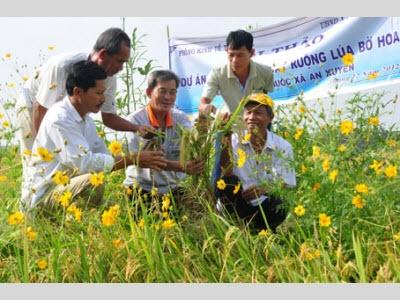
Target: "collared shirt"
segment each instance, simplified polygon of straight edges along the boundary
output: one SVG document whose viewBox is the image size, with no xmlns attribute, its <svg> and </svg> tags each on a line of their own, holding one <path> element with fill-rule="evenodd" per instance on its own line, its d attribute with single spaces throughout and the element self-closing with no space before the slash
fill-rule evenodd
<svg viewBox="0 0 400 300">
<path fill-rule="evenodd" d="M 126 176 L 124 184 L 128 186 L 138 184 L 145 190 L 150 191 L 153 187 L 157 188 L 159 193 L 164 194 L 169 192 L 169 190 L 175 188 L 179 182 L 187 175 L 183 172 L 167 171 L 160 171 L 160 172 L 147 168 L 142 168 L 132 165 L 127 167 L 126 172 Z M 170 116 L 172 119 L 172 126 L 167 126 L 164 132 L 165 136 L 160 143 L 165 153 L 167 160 L 178 161 L 180 152 L 180 143 L 179 126 L 186 128 L 191 128 L 192 124 L 185 113 L 177 109 L 172 109 Z M 142 108 L 127 117 L 127 120 L 135 124 L 151 126 L 150 119 L 147 108 Z M 143 149 L 149 141 L 130 132 L 126 134 L 128 139 L 128 147 L 130 152 L 136 152 Z"/>
<path fill-rule="evenodd" d="M 247 79 L 244 88 L 233 72 L 228 64 L 218 67 L 213 68 L 208 75 L 205 86 L 203 90 L 202 97 L 208 98 L 212 100 L 219 92 L 224 100 L 230 111 L 231 112 L 235 111 L 241 99 L 255 91 L 260 91 L 271 92 L 273 89 L 273 72 L 270 67 L 251 61 L 250 62 L 250 69 L 248 78 Z"/>
<path fill-rule="evenodd" d="M 32 104 L 35 99 L 39 104 L 48 109 L 55 103 L 60 101 L 66 97 L 66 82 L 69 72 L 70 67 L 75 63 L 82 60 L 87 60 L 90 54 L 86 53 L 64 53 L 51 58 L 39 69 L 38 73 L 31 77 L 24 85 L 18 100 L 17 105 L 19 108 L 24 107 L 32 107 Z M 106 78 L 105 83 L 106 90 L 105 93 L 105 101 L 101 108 L 102 112 L 115 114 L 115 95 L 117 84 L 116 75 Z"/>
<path fill-rule="evenodd" d="M 57 103 L 51 107 L 44 117 L 33 145 L 32 155 L 28 164 L 27 172 L 22 184 L 22 202 L 26 205 L 32 207 L 36 205 L 46 191 L 53 185 L 52 178 L 57 171 L 67 171 L 69 175 L 75 176 L 92 172 L 109 172 L 112 168 L 114 164 L 114 159 L 107 151 L 105 143 L 97 134 L 95 125 L 92 119 L 87 115 L 82 118 L 70 101 L 67 96 L 64 100 Z M 46 148 L 53 156 L 52 161 L 44 161 L 38 154 L 38 147 Z"/>
<path fill-rule="evenodd" d="M 289 186 L 296 186 L 296 180 L 294 168 L 290 166 L 293 156 L 292 146 L 283 138 L 267 130 L 267 140 L 263 149 L 260 154 L 255 153 L 250 141 L 239 140 L 238 134 L 232 134 L 232 146 L 234 161 L 233 172 L 240 180 L 244 191 L 251 186 L 261 186 L 267 182 L 273 181 L 280 179 Z M 245 152 L 246 156 L 246 160 L 244 164 L 241 168 L 238 167 L 237 162 L 239 157 L 238 152 L 239 148 Z M 267 198 L 266 196 L 262 196 L 249 202 L 251 205 L 256 206 Z"/>
</svg>

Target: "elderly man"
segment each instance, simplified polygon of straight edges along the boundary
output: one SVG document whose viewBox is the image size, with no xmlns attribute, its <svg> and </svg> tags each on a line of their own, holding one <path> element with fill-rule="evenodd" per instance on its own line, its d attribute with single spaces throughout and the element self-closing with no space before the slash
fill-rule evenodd
<svg viewBox="0 0 400 300">
<path fill-rule="evenodd" d="M 226 39 L 228 63 L 222 66 L 216 67 L 212 69 L 207 78 L 200 102 L 199 109 L 199 113 L 208 115 L 211 112 L 215 112 L 216 108 L 211 103 L 215 96 L 220 93 L 231 113 L 236 109 L 239 103 L 240 99 L 255 91 L 267 93 L 273 91 L 273 72 L 271 68 L 261 64 L 253 62 L 251 58 L 254 56 L 255 50 L 253 47 L 253 38 L 252 34 L 243 30 L 231 31 Z"/>
<path fill-rule="evenodd" d="M 167 161 L 166 167 L 161 171 L 154 171 L 139 166 L 131 166 L 127 168 L 126 173 L 125 185 L 128 186 L 139 184 L 144 193 L 149 193 L 155 187 L 160 195 L 171 192 L 179 197 L 178 183 L 184 177 L 184 173 L 191 174 L 200 174 L 204 169 L 204 162 L 200 161 L 190 161 L 184 166 L 179 163 L 180 143 L 179 127 L 191 128 L 192 124 L 184 112 L 174 108 L 179 83 L 179 79 L 176 74 L 168 70 L 158 70 L 151 73 L 148 78 L 148 86 L 146 91 L 149 101 L 147 107 L 141 109 L 128 116 L 128 120 L 134 123 L 153 127 L 154 129 L 158 130 L 160 136 L 148 142 L 137 136 L 129 133 L 128 140 L 129 150 L 135 152 L 147 147 L 148 143 L 157 143 L 156 147 L 164 151 Z"/>
<path fill-rule="evenodd" d="M 103 123 L 108 127 L 120 131 L 127 131 L 138 132 L 142 134 L 146 134 L 146 128 L 142 126 L 138 126 L 127 121 L 116 114 L 115 101 L 115 96 L 117 81 L 116 74 L 121 71 L 125 62 L 129 60 L 131 41 L 127 34 L 119 28 L 110 28 L 102 33 L 98 38 L 91 53 L 66 53 L 55 56 L 49 59 L 40 69 L 37 74 L 29 79 L 24 86 L 21 94 L 17 102 L 17 117 L 19 122 L 20 128 L 19 136 L 21 149 L 21 154 L 32 149 L 32 144 L 43 118 L 48 110 L 56 103 L 62 100 L 66 95 L 65 85 L 69 69 L 72 64 L 81 60 L 86 60 L 91 61 L 102 67 L 105 71 L 107 76 L 105 80 L 105 101 L 101 108 L 101 112 Z M 23 168 L 25 172 L 25 164 L 23 160 Z"/>
<path fill-rule="evenodd" d="M 51 208 L 61 200 L 62 195 L 68 195 L 69 200 L 81 197 L 85 206 L 99 204 L 102 198 L 104 185 L 103 180 L 104 174 L 131 164 L 136 163 L 143 167 L 153 168 L 159 170 L 167 165 L 162 151 L 144 151 L 139 154 L 133 153 L 123 157 L 118 156 L 114 157 L 107 152 L 104 141 L 97 136 L 95 124 L 87 113 L 97 113 L 102 107 L 106 100 L 106 82 L 107 74 L 105 70 L 97 64 L 89 60 L 85 60 L 75 63 L 72 67 L 70 73 L 66 79 L 66 89 L 68 96 L 51 107 L 44 117 L 33 145 L 32 154 L 22 186 L 22 203 L 27 208 L 40 207 Z"/>
<path fill-rule="evenodd" d="M 286 217 L 286 210 L 280 206 L 284 202 L 268 189 L 268 185 L 283 183 L 283 187 L 294 187 L 296 183 L 295 171 L 289 164 L 293 158 L 293 152 L 290 143 L 267 129 L 273 120 L 273 102 L 270 97 L 262 93 L 255 93 L 244 98 L 245 103 L 243 117 L 246 127 L 241 139 L 238 134 L 227 135 L 226 146 L 222 151 L 221 156 L 222 177 L 217 182 L 216 195 L 219 200 L 217 207 L 221 209 L 224 205 L 228 212 L 236 212 L 239 217 L 252 224 L 258 230 L 267 228 L 266 221 L 271 230 L 275 232 L 277 226 L 283 222 Z"/>
</svg>

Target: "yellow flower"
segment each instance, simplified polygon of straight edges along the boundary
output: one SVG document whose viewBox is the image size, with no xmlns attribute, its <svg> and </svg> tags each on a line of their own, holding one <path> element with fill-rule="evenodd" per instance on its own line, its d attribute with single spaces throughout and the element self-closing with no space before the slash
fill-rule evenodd
<svg viewBox="0 0 400 300">
<path fill-rule="evenodd" d="M 393 147 L 395 147 L 397 143 L 396 141 L 392 139 L 388 139 L 386 142 L 388 146 Z"/>
<path fill-rule="evenodd" d="M 329 227 L 331 224 L 331 217 L 325 214 L 326 213 L 322 213 L 320 214 L 319 215 L 319 225 L 322 227 Z"/>
<path fill-rule="evenodd" d="M 37 149 L 37 153 L 41 158 L 44 161 L 48 162 L 52 160 L 53 160 L 53 154 L 48 151 L 48 149 L 42 147 L 38 147 Z"/>
<path fill-rule="evenodd" d="M 19 211 L 14 213 L 10 215 L 9 214 L 8 220 L 8 224 L 13 225 L 18 225 L 24 222 L 24 218 L 25 218 L 23 213 Z"/>
<path fill-rule="evenodd" d="M 107 227 L 114 225 L 116 222 L 117 217 L 118 217 L 120 212 L 120 208 L 119 205 L 114 205 L 107 210 L 103 212 L 102 217 L 102 224 Z"/>
<path fill-rule="evenodd" d="M 286 69 L 283 65 L 282 67 L 279 68 L 279 72 L 281 73 L 285 73 Z"/>
<path fill-rule="evenodd" d="M 221 179 L 217 181 L 217 188 L 220 190 L 224 190 L 226 188 L 226 184 L 224 180 L 224 179 L 221 178 Z"/>
<path fill-rule="evenodd" d="M 353 131 L 355 127 L 352 121 L 350 120 L 345 120 L 341 122 L 340 126 L 340 130 L 342 133 L 342 134 L 347 136 L 348 135 Z"/>
<path fill-rule="evenodd" d="M 352 198 L 352 203 L 355 207 L 360 209 L 364 207 L 364 205 L 365 205 L 363 200 L 360 195 L 357 195 Z"/>
<path fill-rule="evenodd" d="M 368 124 L 372 125 L 373 126 L 378 126 L 380 123 L 379 117 L 377 116 L 372 116 L 374 117 L 370 117 L 368 120 Z"/>
<path fill-rule="evenodd" d="M 301 166 L 301 173 L 304 173 L 302 174 L 306 173 L 307 169 L 307 168 L 303 163 Z"/>
<path fill-rule="evenodd" d="M 81 221 L 82 214 L 82 210 L 81 209 L 77 207 L 75 203 L 73 203 L 68 207 L 67 212 L 73 215 L 76 221 L 79 222 Z"/>
<path fill-rule="evenodd" d="M 117 156 L 121 154 L 122 150 L 122 144 L 115 140 L 113 141 L 112 141 L 108 147 L 108 148 L 110 152 L 113 156 Z"/>
<path fill-rule="evenodd" d="M 384 171 L 385 175 L 389 178 L 396 177 L 397 175 L 397 166 L 394 165 L 390 165 L 386 167 Z"/>
<path fill-rule="evenodd" d="M 269 233 L 267 230 L 263 229 L 260 231 L 259 230 L 258 236 L 262 237 L 266 237 L 270 234 Z"/>
<path fill-rule="evenodd" d="M 7 180 L 7 176 L 3 175 L 0 175 L 0 182 L 5 182 Z"/>
<path fill-rule="evenodd" d="M 328 177 L 331 181 L 333 184 L 336 180 L 338 175 L 338 171 L 339 170 L 335 169 L 333 170 L 329 173 Z"/>
<path fill-rule="evenodd" d="M 67 208 L 69 205 L 70 201 L 72 197 L 72 192 L 70 191 L 66 191 L 59 197 L 58 202 L 65 208 Z"/>
<path fill-rule="evenodd" d="M 151 191 L 151 195 L 152 197 L 156 197 L 158 194 L 158 189 L 156 187 L 152 187 Z"/>
<path fill-rule="evenodd" d="M 396 241 L 400 241 L 400 232 L 397 233 L 393 235 L 393 240 Z"/>
<path fill-rule="evenodd" d="M 27 75 L 23 75 L 22 78 L 23 81 L 25 82 L 29 80 L 29 77 Z"/>
<path fill-rule="evenodd" d="M 244 143 L 250 141 L 251 135 L 251 133 L 246 133 L 244 137 L 243 138 L 242 143 Z"/>
<path fill-rule="evenodd" d="M 43 270 L 47 268 L 48 265 L 47 260 L 43 259 L 41 259 L 37 261 L 37 265 L 39 268 L 39 269 Z"/>
<path fill-rule="evenodd" d="M 30 241 L 34 241 L 35 240 L 37 236 L 37 232 L 36 232 L 32 229 L 33 228 L 29 226 L 28 228 L 27 226 L 26 233 L 26 234 L 28 238 Z"/>
<path fill-rule="evenodd" d="M 132 196 L 133 192 L 132 188 L 130 187 L 126 187 L 125 193 L 126 191 L 127 196 Z"/>
<path fill-rule="evenodd" d="M 379 75 L 379 72 L 377 71 L 373 72 L 372 72 L 368 74 L 367 79 L 370 80 L 376 79 Z"/>
<path fill-rule="evenodd" d="M 246 160 L 246 152 L 240 148 L 239 147 L 237 151 L 238 155 L 238 159 L 237 164 L 238 168 L 244 167 L 242 166 L 245 164 Z"/>
<path fill-rule="evenodd" d="M 373 162 L 369 167 L 369 168 L 374 170 L 375 171 L 378 176 L 382 171 L 383 162 L 378 162 L 377 160 L 373 160 Z"/>
<path fill-rule="evenodd" d="M 233 194 L 237 194 L 239 192 L 241 185 L 239 181 L 235 186 L 233 192 Z"/>
<path fill-rule="evenodd" d="M 164 221 L 163 220 L 162 227 L 162 228 L 167 230 L 173 228 L 176 224 L 172 219 L 168 219 Z"/>
<path fill-rule="evenodd" d="M 306 111 L 306 107 L 304 105 L 300 105 L 302 106 L 299 106 L 298 111 L 300 114 L 304 114 Z"/>
<path fill-rule="evenodd" d="M 1 120 L 4 116 L 1 112 L 0 114 L 0 118 Z"/>
<path fill-rule="evenodd" d="M 300 217 L 304 215 L 305 213 L 305 209 L 303 205 L 297 205 L 294 209 L 294 213 L 298 216 Z"/>
<path fill-rule="evenodd" d="M 349 66 L 353 64 L 354 64 L 354 57 L 352 53 L 347 53 L 342 57 L 342 61 L 345 66 Z"/>
<path fill-rule="evenodd" d="M 49 45 L 48 48 L 49 51 L 53 51 L 55 48 L 55 46 L 53 45 Z"/>
<path fill-rule="evenodd" d="M 12 54 L 10 53 L 5 53 L 4 56 L 5 59 L 10 59 L 12 56 Z"/>
<path fill-rule="evenodd" d="M 114 247 L 118 249 L 122 247 L 123 245 L 123 241 L 120 239 L 115 239 L 111 241 L 113 242 L 112 243 Z"/>
<path fill-rule="evenodd" d="M 355 191 L 359 193 L 361 193 L 368 194 L 369 190 L 368 186 L 366 184 L 362 183 L 358 184 L 356 184 L 355 187 Z"/>
<path fill-rule="evenodd" d="M 301 128 L 297 128 L 295 134 L 294 133 L 294 138 L 295 140 L 299 140 L 303 134 L 303 131 L 305 131 Z"/>
<path fill-rule="evenodd" d="M 314 158 L 315 159 L 320 157 L 320 147 L 316 146 L 313 146 L 312 149 L 312 158 Z"/>
<path fill-rule="evenodd" d="M 322 163 L 322 165 L 323 171 L 327 172 L 329 170 L 330 166 L 330 161 L 329 159 L 325 159 Z"/>
<path fill-rule="evenodd" d="M 142 218 L 138 221 L 137 226 L 140 228 L 144 228 L 145 223 L 143 218 Z"/>
<path fill-rule="evenodd" d="M 162 211 L 167 211 L 170 207 L 171 200 L 170 199 L 169 195 L 165 194 L 164 196 L 163 194 L 162 201 Z"/>
<path fill-rule="evenodd" d="M 10 123 L 6 120 L 7 121 L 3 121 L 2 125 L 4 128 L 8 128 L 10 125 Z"/>
<path fill-rule="evenodd" d="M 52 179 L 55 184 L 60 185 L 64 185 L 64 186 L 69 183 L 69 178 L 67 174 L 66 176 L 66 171 L 62 172 L 63 171 L 57 171 L 53 176 L 53 178 Z"/>
<path fill-rule="evenodd" d="M 15 88 L 15 86 L 16 86 L 14 82 L 11 82 L 7 83 L 7 86 L 10 88 Z"/>
<path fill-rule="evenodd" d="M 90 176 L 89 180 L 91 184 L 95 187 L 102 185 L 104 182 L 104 173 L 102 172 L 98 172 L 100 173 L 92 173 Z"/>
<path fill-rule="evenodd" d="M 344 153 L 347 149 L 346 145 L 342 144 L 341 143 L 338 147 L 338 151 L 343 153 L 343 151 Z"/>
<path fill-rule="evenodd" d="M 312 188 L 313 192 L 315 192 L 319 190 L 321 186 L 322 185 L 318 182 L 314 184 Z"/>
</svg>

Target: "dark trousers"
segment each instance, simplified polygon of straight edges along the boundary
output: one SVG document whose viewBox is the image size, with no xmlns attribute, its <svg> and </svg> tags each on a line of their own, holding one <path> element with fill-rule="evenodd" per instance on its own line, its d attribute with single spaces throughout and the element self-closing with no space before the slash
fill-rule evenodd
<svg viewBox="0 0 400 300">
<path fill-rule="evenodd" d="M 247 203 L 242 196 L 242 185 L 236 194 L 233 193 L 235 187 L 240 181 L 236 175 L 228 176 L 221 177 L 227 185 L 224 190 L 215 189 L 216 197 L 220 199 L 226 210 L 230 213 L 235 213 L 242 219 L 252 227 L 257 230 L 266 229 L 268 228 L 266 224 L 265 218 L 270 229 L 275 232 L 277 227 L 284 221 L 287 215 L 287 210 L 282 207 L 283 200 L 271 194 L 265 194 L 268 198 L 261 203 L 261 205 L 253 206 Z"/>
</svg>

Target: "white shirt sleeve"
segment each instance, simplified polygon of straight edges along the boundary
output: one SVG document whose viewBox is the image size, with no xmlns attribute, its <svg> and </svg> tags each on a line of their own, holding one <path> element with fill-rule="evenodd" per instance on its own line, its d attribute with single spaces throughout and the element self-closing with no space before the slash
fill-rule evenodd
<svg viewBox="0 0 400 300">
<path fill-rule="evenodd" d="M 55 145 L 57 145 L 60 151 L 58 154 L 60 163 L 71 169 L 79 169 L 81 174 L 89 173 L 93 171 L 96 172 L 103 171 L 107 172 L 111 170 L 114 164 L 114 160 L 111 155 L 104 153 L 94 153 L 90 148 L 88 141 L 76 126 L 70 126 L 74 124 L 69 124 L 63 120 L 62 124 L 57 122 L 53 124 L 52 128 L 49 132 L 49 137 Z"/>
<path fill-rule="evenodd" d="M 104 96 L 105 94 L 105 101 L 101 108 L 101 111 L 105 113 L 110 113 L 114 114 L 116 113 L 115 100 L 115 96 L 117 85 L 117 80 L 116 76 L 112 76 L 112 77 L 106 79 L 106 90 Z"/>
<path fill-rule="evenodd" d="M 291 165 L 291 164 L 293 160 L 293 152 L 292 148 L 290 144 L 286 144 L 284 148 L 280 153 L 281 157 L 277 158 L 277 162 L 278 162 L 275 166 L 277 175 L 288 185 L 293 187 L 296 186 L 296 178 L 294 169 Z"/>
<path fill-rule="evenodd" d="M 48 109 L 60 99 L 63 98 L 66 92 L 65 82 L 66 80 L 66 76 L 60 67 L 56 64 L 50 64 L 44 67 L 40 71 L 40 81 L 37 92 L 35 98 L 38 103 L 44 107 Z"/>
<path fill-rule="evenodd" d="M 208 75 L 206 81 L 202 94 L 202 97 L 211 99 L 212 100 L 217 94 L 219 90 L 218 71 L 218 69 L 214 68 L 213 68 Z"/>
</svg>

